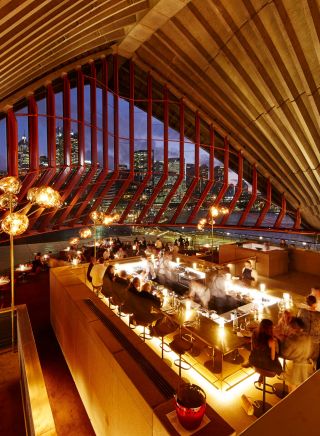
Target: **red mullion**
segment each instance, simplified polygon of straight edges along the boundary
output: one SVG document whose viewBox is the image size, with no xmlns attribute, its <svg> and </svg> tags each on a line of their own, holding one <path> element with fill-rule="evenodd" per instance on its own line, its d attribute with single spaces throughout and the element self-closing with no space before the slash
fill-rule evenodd
<svg viewBox="0 0 320 436">
<path fill-rule="evenodd" d="M 62 185 L 63 185 L 67 178 L 70 173 L 70 150 L 71 146 L 70 141 L 70 85 L 67 76 L 63 76 L 63 117 L 69 113 L 69 120 L 63 119 L 64 141 L 65 139 L 65 134 L 67 138 L 69 133 L 69 150 L 64 150 L 64 166 L 54 183 L 54 188 L 59 191 Z M 78 146 L 80 151 L 81 136 L 80 127 L 78 130 Z M 45 223 L 47 223 L 51 217 L 51 213 L 46 215 Z M 78 101 L 78 107 L 79 105 L 79 99 Z M 69 127 L 67 126 L 69 122 Z M 56 212 L 53 212 L 52 214 L 52 215 Z M 65 120 L 67 123 L 65 124 Z M 69 162 L 69 164 L 66 163 Z"/>
<path fill-rule="evenodd" d="M 78 150 L 79 154 L 78 163 L 81 166 L 83 166 L 85 162 L 85 135 L 84 112 L 84 77 L 83 73 L 80 68 L 77 72 L 77 107 L 78 129 Z"/>
<path fill-rule="evenodd" d="M 73 174 L 71 179 L 68 184 L 62 196 L 62 201 L 66 201 L 73 189 L 80 180 L 82 175 L 85 170 L 85 137 L 84 114 L 84 77 L 83 72 L 79 69 L 77 72 L 77 106 L 78 128 L 78 168 L 76 174 Z M 87 185 L 93 177 L 95 170 L 95 165 L 91 170 L 88 176 L 82 184 L 74 197 L 71 202 L 61 215 L 57 223 L 59 226 L 64 221 L 73 208 L 77 202 L 84 189 L 84 183 Z M 49 214 L 48 218 L 51 216 Z M 48 221 L 46 219 L 46 224 Z"/>
<path fill-rule="evenodd" d="M 70 90 L 70 83 L 67 73 L 63 77 L 63 135 L 64 151 L 63 149 L 65 171 L 60 174 L 54 186 L 58 191 L 65 181 L 70 172 L 71 162 L 71 113 Z M 40 227 L 40 231 L 44 230 L 49 224 L 53 219 L 58 209 L 54 209 L 47 214 L 46 215 L 41 223 Z M 70 183 L 69 181 L 67 188 L 61 197 L 63 202 L 66 200 L 73 186 L 76 181 L 77 181 L 74 174 Z"/>
<path fill-rule="evenodd" d="M 79 218 L 89 202 L 92 200 L 95 194 L 99 188 L 101 184 L 105 179 L 108 174 L 108 67 L 107 60 L 105 57 L 102 61 L 102 77 L 103 82 L 102 95 L 102 101 L 103 133 L 103 170 L 98 177 L 95 183 L 91 188 L 86 197 L 86 201 L 83 201 L 76 213 L 72 221 L 72 225 Z M 84 121 L 84 114 L 82 117 L 82 109 L 79 111 L 78 109 L 78 119 L 80 118 L 82 120 L 81 129 Z M 78 86 L 82 87 L 83 75 L 82 79 L 78 74 Z M 83 93 L 80 93 L 81 101 L 83 101 Z M 78 100 L 79 98 L 79 92 L 78 94 Z M 80 127 L 80 121 L 79 123 L 79 129 Z M 87 182 L 87 187 L 89 184 Z"/>
<path fill-rule="evenodd" d="M 255 227 L 261 227 L 265 218 L 265 217 L 271 206 L 272 192 L 272 188 L 271 183 L 269 178 L 268 177 L 267 182 L 266 202 L 256 222 Z"/>
<path fill-rule="evenodd" d="M 47 128 L 47 134 L 48 156 L 48 165 L 49 167 L 41 179 L 38 184 L 45 185 L 51 182 L 56 173 L 56 130 L 55 97 L 53 87 L 51 83 L 47 85 L 46 102 Z"/>
<path fill-rule="evenodd" d="M 70 105 L 71 107 L 70 98 L 70 82 L 66 73 L 63 77 L 63 129 L 64 151 L 64 166 L 71 166 L 71 112 Z"/>
<path fill-rule="evenodd" d="M 210 172 L 209 175 L 209 179 L 202 193 L 200 198 L 195 206 L 192 211 L 187 221 L 188 224 L 192 224 L 193 221 L 195 217 L 213 186 L 214 184 L 214 130 L 212 124 L 210 127 L 210 138 L 209 161 L 209 168 Z"/>
<path fill-rule="evenodd" d="M 170 192 L 169 193 L 154 220 L 154 224 L 158 223 L 164 212 L 167 208 L 172 198 L 175 194 L 177 190 L 182 182 L 184 178 L 184 103 L 182 98 L 180 104 L 180 115 L 179 119 L 180 129 L 180 138 L 179 142 L 180 148 L 180 165 L 179 176 Z"/>
<path fill-rule="evenodd" d="M 103 82 L 102 95 L 102 114 L 103 120 L 102 124 L 103 128 L 103 170 L 108 172 L 108 65 L 105 57 L 102 61 L 102 78 Z"/>
<path fill-rule="evenodd" d="M 119 191 L 117 196 L 115 197 L 110 205 L 107 210 L 107 213 L 110 214 L 117 205 L 128 188 L 132 181 L 134 177 L 134 91 L 135 83 L 134 78 L 135 80 L 134 73 L 135 75 L 134 68 L 134 63 L 130 60 L 130 72 L 129 70 L 130 78 L 130 84 L 129 82 L 130 89 L 129 112 L 129 168 L 130 168 L 128 177 L 123 183 Z"/>
<path fill-rule="evenodd" d="M 296 211 L 296 215 L 294 224 L 293 229 L 294 230 L 299 230 L 301 227 L 301 212 L 299 207 Z"/>
<path fill-rule="evenodd" d="M 37 178 L 39 170 L 39 149 L 38 126 L 38 113 L 37 104 L 34 95 L 30 95 L 28 98 L 28 117 L 29 139 L 29 152 L 30 160 L 29 171 L 25 179 L 24 179 L 22 188 L 19 195 L 20 202 L 24 197 L 29 189 L 33 184 Z"/>
<path fill-rule="evenodd" d="M 286 201 L 285 194 L 282 194 L 281 209 L 281 210 L 274 225 L 274 228 L 279 229 L 280 227 L 284 217 L 286 213 Z"/>
<path fill-rule="evenodd" d="M 97 164 L 98 166 L 97 157 L 97 131 L 96 124 L 97 120 L 96 109 L 96 70 L 93 62 L 90 67 L 91 68 L 90 91 L 91 122 L 91 154 L 92 166 L 89 173 L 85 178 L 76 193 L 72 199 L 70 203 L 61 215 L 57 223 L 59 225 L 65 221 L 68 215 L 70 215 L 74 206 L 76 205 L 79 199 L 83 193 L 85 189 L 91 182 L 96 172 Z M 76 176 L 75 174 L 71 182 L 68 186 L 64 194 L 65 199 L 67 199 L 75 185 L 80 180 L 82 175 L 84 171 L 84 166 L 81 166 L 78 170 Z"/>
<path fill-rule="evenodd" d="M 90 80 L 90 94 L 91 130 L 91 161 L 94 166 L 98 163 L 97 140 L 97 115 L 96 92 L 96 69 L 93 61 L 90 66 L 90 73 L 91 77 Z"/>
<path fill-rule="evenodd" d="M 165 183 L 168 177 L 168 138 L 169 116 L 169 106 L 168 89 L 166 85 L 163 90 L 164 98 L 164 140 L 164 158 L 163 173 L 149 200 L 144 207 L 136 221 L 137 223 L 141 223 L 146 214 L 151 207 L 154 203 L 157 197 Z"/>
<path fill-rule="evenodd" d="M 147 166 L 147 173 L 136 192 L 130 201 L 122 215 L 118 223 L 123 223 L 130 211 L 137 201 L 144 190 L 146 186 L 152 175 L 152 78 L 150 73 L 148 73 L 147 82 L 148 95 L 147 118 L 147 155 L 148 159 Z"/>
<path fill-rule="evenodd" d="M 199 114 L 200 113 L 196 112 L 195 121 L 195 172 L 194 179 L 190 185 L 175 212 L 170 221 L 171 223 L 175 223 L 181 212 L 186 203 L 190 200 L 190 198 L 194 191 L 199 181 L 199 165 L 200 159 L 199 155 L 200 141 L 200 119 Z"/>
<path fill-rule="evenodd" d="M 231 215 L 236 205 L 236 204 L 240 197 L 242 193 L 242 189 L 243 171 L 243 157 L 240 151 L 238 154 L 238 184 L 237 191 L 228 208 L 228 214 L 224 216 L 222 220 L 221 221 L 221 225 L 226 225 L 228 219 Z"/>
<path fill-rule="evenodd" d="M 227 137 L 225 137 L 224 140 L 224 180 L 223 185 L 219 193 L 213 203 L 212 206 L 218 206 L 228 188 L 228 182 L 229 162 L 229 145 Z"/>
<path fill-rule="evenodd" d="M 49 184 L 54 177 L 56 173 L 56 124 L 55 101 L 55 97 L 53 87 L 51 83 L 47 85 L 46 105 L 47 107 L 46 111 L 47 113 L 47 133 L 48 155 L 48 159 L 49 169 L 45 173 L 37 185 L 45 185 Z M 29 228 L 32 228 L 34 224 L 43 212 L 45 208 L 40 208 L 30 219 Z"/>
<path fill-rule="evenodd" d="M 250 199 L 243 213 L 242 214 L 238 223 L 238 226 L 243 226 L 244 223 L 253 205 L 253 204 L 257 197 L 257 170 L 255 164 L 253 167 L 253 172 L 252 193 Z"/>
<path fill-rule="evenodd" d="M 114 170 L 112 175 L 105 185 L 105 186 L 99 196 L 95 201 L 92 210 L 96 210 L 100 205 L 105 195 L 109 190 L 113 184 L 119 177 L 119 62 L 118 55 L 114 55 L 113 58 L 114 82 Z M 100 179 L 99 184 L 97 181 L 97 190 L 104 180 L 104 177 Z M 90 221 L 90 217 L 88 216 L 84 219 L 83 223 L 86 224 Z M 86 200 L 86 206 L 90 200 L 88 196 Z"/>
<path fill-rule="evenodd" d="M 18 130 L 16 118 L 14 112 L 12 108 L 10 108 L 7 113 L 6 120 L 7 142 L 7 163 L 8 175 L 13 176 L 18 176 Z"/>
</svg>

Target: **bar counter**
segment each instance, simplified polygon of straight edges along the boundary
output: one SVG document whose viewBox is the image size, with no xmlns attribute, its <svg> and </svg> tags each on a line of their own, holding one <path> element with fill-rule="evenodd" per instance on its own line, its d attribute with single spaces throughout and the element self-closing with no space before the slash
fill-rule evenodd
<svg viewBox="0 0 320 436">
<path fill-rule="evenodd" d="M 97 435 L 109 435 L 129 434 L 133 435 L 178 434 L 166 416 L 173 409 L 172 397 L 180 381 L 179 377 L 103 302 L 85 285 L 85 274 L 86 266 L 81 265 L 77 267 L 72 266 L 50 269 L 50 286 L 51 322 L 67 363 L 93 426 Z M 209 406 L 206 413 L 210 423 L 193 434 L 224 436 L 233 435 L 235 430 Z"/>
</svg>

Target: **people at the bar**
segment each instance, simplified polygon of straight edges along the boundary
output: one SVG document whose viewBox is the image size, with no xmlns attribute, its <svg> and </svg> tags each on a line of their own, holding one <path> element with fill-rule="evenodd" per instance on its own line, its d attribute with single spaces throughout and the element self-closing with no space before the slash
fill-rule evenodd
<svg viewBox="0 0 320 436">
<path fill-rule="evenodd" d="M 102 288 L 104 275 L 107 268 L 108 267 L 104 264 L 104 260 L 102 256 L 101 258 L 98 259 L 97 263 L 94 264 L 90 272 L 90 275 L 92 279 L 92 283 L 93 289 L 96 293 L 98 296 Z"/>
<path fill-rule="evenodd" d="M 274 334 L 277 338 L 279 341 L 283 341 L 287 336 L 291 334 L 291 321 L 293 317 L 292 312 L 289 310 L 284 310 L 280 315 L 277 325 L 274 328 Z"/>
<path fill-rule="evenodd" d="M 287 335 L 282 338 L 281 345 L 281 355 L 286 361 L 286 373 L 285 378 L 287 383 L 290 385 L 291 389 L 295 388 L 308 378 L 314 371 L 314 362 L 317 358 L 311 336 L 305 333 L 303 320 L 298 317 L 291 317 L 291 318 L 288 324 Z"/>
<path fill-rule="evenodd" d="M 146 282 L 142 287 L 140 292 L 140 296 L 148 299 L 152 300 L 155 306 L 159 308 L 160 308 L 161 304 L 161 302 L 159 298 L 151 293 L 152 291 L 152 287 L 150 283 L 151 282 Z"/>
<path fill-rule="evenodd" d="M 128 292 L 130 292 L 136 295 L 138 295 L 140 292 L 141 283 L 139 277 L 134 277 L 132 280 L 128 289 Z"/>
<path fill-rule="evenodd" d="M 304 324 L 304 330 L 311 338 L 314 345 L 314 352 L 316 356 L 317 363 L 316 364 L 317 369 L 320 369 L 320 354 L 319 350 L 320 344 L 320 312 L 317 311 L 317 301 L 315 295 L 308 295 L 306 299 L 306 306 L 299 309 L 298 315 L 302 320 Z"/>
<path fill-rule="evenodd" d="M 278 344 L 273 331 L 273 322 L 269 319 L 262 319 L 260 323 L 258 328 L 254 331 L 252 335 L 251 348 L 251 352 L 249 358 L 249 362 L 251 366 L 261 369 L 263 369 L 274 372 L 279 375 L 282 371 L 282 367 L 280 362 L 278 358 Z M 262 376 L 260 376 L 259 381 L 261 384 L 262 380 Z"/>
</svg>

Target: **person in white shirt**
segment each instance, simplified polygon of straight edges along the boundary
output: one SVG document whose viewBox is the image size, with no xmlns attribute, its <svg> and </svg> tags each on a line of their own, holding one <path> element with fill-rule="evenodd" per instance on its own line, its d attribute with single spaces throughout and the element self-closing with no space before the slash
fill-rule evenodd
<svg viewBox="0 0 320 436">
<path fill-rule="evenodd" d="M 91 270 L 90 275 L 92 279 L 92 283 L 93 289 L 97 296 L 98 294 L 99 296 L 100 291 L 102 288 L 104 275 L 107 268 L 107 265 L 104 264 L 104 260 L 103 258 L 99 258 L 98 263 L 97 263 L 93 266 Z"/>
</svg>

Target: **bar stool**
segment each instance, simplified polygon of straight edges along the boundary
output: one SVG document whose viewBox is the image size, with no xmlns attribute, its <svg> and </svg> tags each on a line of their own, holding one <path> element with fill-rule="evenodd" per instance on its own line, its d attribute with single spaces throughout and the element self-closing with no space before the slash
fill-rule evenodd
<svg viewBox="0 0 320 436">
<path fill-rule="evenodd" d="M 288 385 L 286 384 L 285 377 L 286 361 L 287 360 L 283 359 L 283 371 L 282 375 L 283 379 L 282 383 L 277 383 L 273 384 L 273 390 L 276 396 L 281 399 L 288 395 L 289 391 Z"/>
<path fill-rule="evenodd" d="M 161 338 L 161 344 L 160 346 L 162 351 L 161 352 L 161 357 L 163 360 L 164 356 L 163 353 L 165 352 L 169 352 L 171 349 L 168 344 L 164 341 L 164 337 L 171 333 L 172 333 L 176 330 L 178 326 L 173 322 L 169 321 L 171 322 L 167 324 L 161 324 L 157 325 L 157 324 L 152 328 L 151 332 L 152 336 L 158 337 Z"/>
<path fill-rule="evenodd" d="M 146 333 L 146 327 L 150 328 L 148 327 L 151 325 L 152 321 L 148 320 L 145 320 L 141 318 L 139 318 L 135 315 L 132 316 L 132 321 L 136 323 L 135 324 L 143 327 L 143 332 L 139 334 L 139 337 L 143 339 L 144 343 L 147 340 L 151 340 L 152 338 L 152 336 L 150 334 Z"/>
<path fill-rule="evenodd" d="M 254 382 L 255 388 L 263 392 L 262 401 L 260 400 L 256 400 L 254 404 L 258 404 L 258 406 L 254 405 L 254 416 L 259 417 L 272 407 L 272 405 L 266 402 L 266 393 L 272 394 L 276 394 L 275 393 L 273 389 L 273 386 L 265 382 L 267 377 L 271 378 L 275 377 L 276 373 L 272 371 L 259 368 L 255 367 L 254 369 L 262 378 L 262 385 L 263 383 L 262 389 L 259 385 L 259 382 L 257 381 Z M 267 389 L 270 388 L 269 390 Z"/>
<path fill-rule="evenodd" d="M 181 379 L 181 369 L 188 370 L 191 368 L 191 365 L 182 358 L 182 354 L 183 355 L 192 348 L 192 343 L 179 336 L 174 338 L 174 339 L 169 345 L 172 351 L 179 355 L 179 359 L 175 359 L 174 363 L 179 369 L 179 376 Z"/>
</svg>

